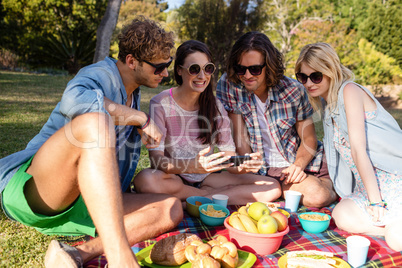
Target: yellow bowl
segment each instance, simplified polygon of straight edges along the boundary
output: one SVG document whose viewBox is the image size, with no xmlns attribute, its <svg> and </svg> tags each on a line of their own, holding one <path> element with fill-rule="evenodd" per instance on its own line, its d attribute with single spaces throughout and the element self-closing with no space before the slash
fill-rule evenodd
<svg viewBox="0 0 402 268">
<path fill-rule="evenodd" d="M 206 197 L 198 196 L 191 196 L 186 199 L 186 210 L 191 216 L 199 218 L 200 217 L 199 206 L 200 205 L 196 205 L 196 201 L 201 202 L 201 204 L 212 203 L 214 202 L 210 199 Z"/>
</svg>

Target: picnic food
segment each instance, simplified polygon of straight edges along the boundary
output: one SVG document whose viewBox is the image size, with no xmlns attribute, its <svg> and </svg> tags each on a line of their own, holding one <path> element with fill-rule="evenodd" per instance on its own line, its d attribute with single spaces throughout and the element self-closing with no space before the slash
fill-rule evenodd
<svg viewBox="0 0 402 268">
<path fill-rule="evenodd" d="M 250 217 L 257 221 L 264 215 L 269 215 L 271 211 L 269 209 L 264 203 L 260 202 L 253 202 L 248 208 L 248 213 Z"/>
<path fill-rule="evenodd" d="M 305 251 L 295 251 L 287 252 L 287 268 L 300 268 L 304 267 L 319 268 L 333 268 L 336 262 L 332 257 L 334 256 L 333 253 L 314 250 L 307 250 Z"/>
<path fill-rule="evenodd" d="M 202 213 L 208 216 L 215 217 L 225 217 L 226 215 L 226 213 L 221 210 L 215 210 L 213 206 L 214 205 L 208 205 L 207 208 L 207 210 L 203 209 L 201 210 L 201 214 Z"/>
<path fill-rule="evenodd" d="M 247 232 L 256 233 L 258 233 L 258 231 L 257 227 L 255 223 L 248 215 L 240 214 L 236 214 L 240 220 Z"/>
<path fill-rule="evenodd" d="M 263 215 L 259 220 L 257 225 L 258 231 L 259 233 L 266 234 L 272 234 L 277 232 L 278 230 L 278 226 L 277 222 L 275 218 L 269 215 Z"/>
<path fill-rule="evenodd" d="M 278 226 L 278 231 L 280 232 L 286 229 L 288 225 L 288 219 L 282 212 L 278 211 L 275 211 L 270 214 L 276 221 Z"/>
<path fill-rule="evenodd" d="M 232 213 L 229 218 L 229 224 L 235 229 L 252 233 L 271 234 L 285 230 L 288 226 L 288 218 L 281 212 L 277 209 L 271 213 L 270 209 L 262 202 L 253 202 L 255 203 L 250 203 L 246 206 L 240 207 L 237 212 Z M 272 206 L 277 207 L 277 205 L 272 202 Z M 253 214 L 253 216 L 249 214 Z M 256 219 L 260 219 L 257 221 Z"/>
<path fill-rule="evenodd" d="M 328 215 L 311 214 L 301 214 L 300 217 L 301 218 L 305 220 L 316 221 L 324 221 L 329 220 L 329 219 Z"/>
<path fill-rule="evenodd" d="M 160 265 L 173 266 L 177 266 L 182 264 L 187 261 L 185 254 L 185 248 L 189 245 L 194 241 L 202 241 L 197 235 L 193 234 L 186 233 L 182 233 L 174 236 L 170 236 L 158 241 L 151 250 L 150 254 L 150 258 L 152 262 Z"/>
<path fill-rule="evenodd" d="M 224 236 L 219 235 L 214 239 L 207 242 L 209 243 L 205 243 L 198 241 L 193 241 L 186 247 L 185 251 L 185 255 L 188 261 L 192 263 L 192 267 L 205 267 L 212 268 L 216 267 L 233 268 L 237 266 L 238 260 L 238 256 L 237 247 Z"/>
<path fill-rule="evenodd" d="M 277 211 L 280 206 L 280 204 L 279 203 L 271 202 L 260 202 L 264 204 L 269 208 L 270 212 L 272 212 Z M 251 204 L 254 204 L 251 202 L 247 203 L 246 206 L 247 208 L 250 207 Z"/>
<path fill-rule="evenodd" d="M 196 261 L 192 263 L 192 264 L 191 268 L 220 268 L 221 266 L 218 261 L 208 255 L 204 254 L 200 254 L 199 256 L 198 254 Z"/>
</svg>

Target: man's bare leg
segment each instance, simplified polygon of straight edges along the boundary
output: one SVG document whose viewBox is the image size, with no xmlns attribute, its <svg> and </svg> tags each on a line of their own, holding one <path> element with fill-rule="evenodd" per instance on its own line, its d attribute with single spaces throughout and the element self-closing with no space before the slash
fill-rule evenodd
<svg viewBox="0 0 402 268">
<path fill-rule="evenodd" d="M 131 245 L 147 239 L 155 237 L 173 228 L 179 224 L 183 216 L 183 212 L 180 201 L 178 199 L 171 196 L 160 194 L 133 194 L 125 193 L 123 195 L 124 211 L 125 215 L 124 220 L 128 240 Z M 99 238 L 96 238 L 76 247 L 84 259 L 84 263 L 104 253 L 102 242 Z"/>
<path fill-rule="evenodd" d="M 68 208 L 81 193 L 96 227 L 107 257 L 111 267 L 138 267 L 126 235 L 123 222 L 123 208 L 115 148 L 115 133 L 112 121 L 106 114 L 98 113 L 89 113 L 77 117 L 58 131 L 44 143 L 35 156 L 27 172 L 34 177 L 27 182 L 25 190 L 27 200 L 33 211 L 46 215 L 54 215 Z"/>
</svg>

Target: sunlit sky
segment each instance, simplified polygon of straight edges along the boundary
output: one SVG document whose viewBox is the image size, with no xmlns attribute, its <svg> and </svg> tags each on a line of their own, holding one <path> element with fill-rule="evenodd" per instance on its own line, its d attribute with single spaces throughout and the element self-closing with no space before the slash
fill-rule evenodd
<svg viewBox="0 0 402 268">
<path fill-rule="evenodd" d="M 186 0 L 167 0 L 169 7 L 169 9 L 173 9 L 178 7 L 182 5 L 185 1 Z"/>
</svg>

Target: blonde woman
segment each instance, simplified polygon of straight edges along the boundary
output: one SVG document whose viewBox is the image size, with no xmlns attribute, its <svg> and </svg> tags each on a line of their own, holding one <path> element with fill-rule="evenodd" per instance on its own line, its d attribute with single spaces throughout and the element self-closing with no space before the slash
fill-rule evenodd
<svg viewBox="0 0 402 268">
<path fill-rule="evenodd" d="M 397 122 L 381 105 L 374 97 L 369 90 L 358 84 L 353 82 L 354 76 L 352 72 L 341 64 L 338 56 L 333 48 L 328 44 L 322 42 L 305 46 L 302 50 L 297 61 L 295 70 L 297 79 L 305 86 L 312 104 L 317 111 L 323 112 L 324 135 L 324 143 L 330 176 L 333 181 L 335 189 L 342 199 L 333 212 L 333 217 L 337 226 L 349 232 L 376 235 L 383 235 L 391 248 L 398 251 L 402 251 L 402 194 L 402 132 Z M 322 106 L 322 98 L 326 103 L 325 107 Z"/>
</svg>

